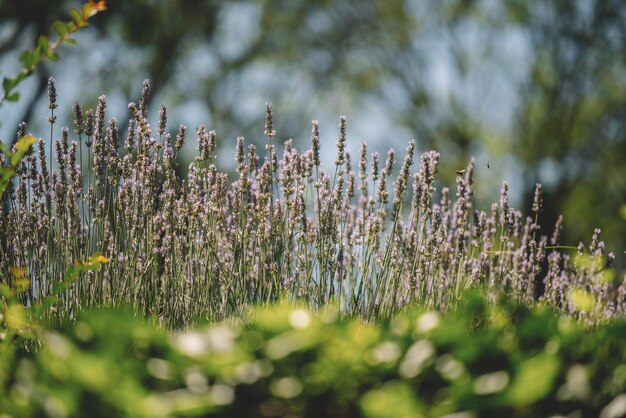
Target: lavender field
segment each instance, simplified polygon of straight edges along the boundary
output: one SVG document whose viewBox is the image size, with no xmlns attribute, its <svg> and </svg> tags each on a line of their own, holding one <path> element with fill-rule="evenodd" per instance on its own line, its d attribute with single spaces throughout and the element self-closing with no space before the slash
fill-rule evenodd
<svg viewBox="0 0 626 418">
<path fill-rule="evenodd" d="M 221 172 L 216 161 L 218 134 L 200 125 L 190 133 L 184 124 L 169 133 L 166 107 L 162 105 L 154 134 L 146 116 L 150 82 L 145 81 L 140 100 L 128 106 L 131 117 L 122 135 L 115 119 L 106 119 L 106 96 L 100 96 L 96 110 L 84 110 L 76 102 L 74 127 L 55 127 L 56 91 L 54 79 L 48 80 L 51 138 L 37 140 L 33 151 L 17 164 L 15 182 L 5 191 L 2 212 L 2 271 L 10 288 L 19 280 L 29 280 L 30 286 L 20 297 L 25 305 L 39 303 L 54 293 L 55 284 L 63 281 L 67 267 L 98 253 L 108 260 L 99 269 L 80 274 L 61 295 L 53 316 L 74 319 L 83 308 L 130 305 L 137 314 L 155 317 L 168 329 L 245 313 L 250 305 L 271 303 L 283 300 L 305 302 L 314 309 L 335 301 L 342 315 L 356 315 L 368 321 L 389 318 L 409 303 L 444 311 L 455 306 L 464 288 L 481 287 L 508 294 L 529 305 L 544 304 L 593 325 L 625 312 L 626 281 L 609 269 L 614 255 L 606 250 L 597 228 L 586 245 L 575 247 L 561 245 L 561 217 L 549 235 L 536 222 L 542 207 L 541 184 L 536 185 L 534 203 L 525 214 L 509 205 L 507 182 L 503 183 L 499 201 L 484 209 L 473 206 L 474 160 L 458 172 L 453 189 L 436 183 L 440 156 L 435 150 L 416 156 L 415 141 L 409 141 L 404 154 L 368 155 L 366 143 L 361 143 L 358 160 L 346 153 L 347 117 L 339 118 L 334 166 L 326 170 L 320 163 L 320 138 L 318 124 L 313 121 L 309 148 L 299 152 L 289 140 L 278 146 L 270 103 L 265 108 L 265 150 L 258 150 L 241 136 L 236 140 L 236 174 Z M 181 177 L 177 154 L 186 141 L 195 141 L 198 154 Z M 18 138 L 29 135 L 26 124 L 20 124 Z M 16 278 L 15 267 L 23 269 Z"/>
<path fill-rule="evenodd" d="M 561 217 L 548 238 L 536 222 L 542 207 L 541 184 L 536 185 L 534 202 L 527 217 L 509 205 L 507 182 L 503 183 L 500 200 L 485 211 L 473 206 L 474 160 L 457 173 L 455 191 L 436 183 L 440 154 L 430 150 L 417 158 L 413 140 L 398 158 L 392 148 L 384 159 L 361 143 L 358 162 L 345 151 L 348 139 L 346 117 L 339 118 L 336 164 L 328 173 L 320 163 L 321 140 L 317 122 L 313 120 L 309 149 L 299 153 L 290 140 L 277 148 L 271 104 L 266 104 L 264 133 L 268 145 L 259 151 L 240 137 L 236 140 L 236 173 L 230 175 L 217 167 L 217 133 L 200 126 L 189 139 L 185 125 L 180 125 L 174 137 L 168 130 L 167 109 L 161 106 L 155 136 L 145 115 L 150 83 L 145 82 L 139 102 L 128 105 L 132 117 L 123 136 L 115 119 L 106 119 L 106 96 L 100 96 L 95 112 L 74 104 L 75 126 L 59 128 L 59 139 L 37 139 L 21 124 L 15 149 L 4 157 L 3 167 L 15 175 L 3 185 L 1 252 L 4 302 L 4 344 L 24 344 L 37 352 L 46 348 L 34 348 L 53 337 L 45 329 L 54 324 L 74 324 L 78 333 L 83 312 L 95 309 L 126 310 L 164 330 L 190 329 L 202 323 L 229 319 L 245 325 L 261 307 L 287 303 L 304 306 L 316 315 L 355 319 L 372 324 L 394 323 L 401 312 L 417 308 L 429 311 L 420 321 L 438 312 L 450 316 L 466 304 L 467 289 L 479 290 L 486 304 L 508 303 L 539 311 L 546 310 L 595 331 L 623 319 L 626 302 L 626 280 L 610 269 L 614 254 L 607 252 L 596 228 L 588 245 L 570 246 L 561 244 Z M 324 344 L 325 338 L 310 336 L 299 342 L 276 342 L 288 334 L 267 341 L 265 356 L 275 344 L 278 358 L 314 344 Z M 182 177 L 176 153 L 188 140 L 196 141 L 198 154 Z M 370 354 L 394 362 L 401 357 L 394 343 L 384 342 Z M 470 312 L 454 339 L 494 321 L 492 312 L 473 326 Z M 54 79 L 49 79 L 50 132 L 55 133 L 56 88 Z M 294 312 L 288 321 L 295 330 L 308 328 L 310 314 L 303 310 Z M 220 411 L 220 400 L 185 400 L 200 411 Z M 234 328 L 208 344 L 225 345 Z M 301 396 L 302 387 L 285 377 L 282 381 L 288 394 L 292 382 Z M 191 340 L 181 348 L 195 352 L 196 343 Z M 374 405 L 370 416 L 388 416 Z M 338 416 L 353 416 L 344 408 L 338 406 Z M 544 349 L 553 350 L 557 340 L 548 340 Z M 411 367 L 410 356 L 399 367 Z M 408 406 L 408 416 L 421 409 Z M 4 376 L 9 394 L 12 379 Z M 552 394 L 548 387 L 537 398 Z M 224 406 L 237 400 L 232 393 Z"/>
</svg>

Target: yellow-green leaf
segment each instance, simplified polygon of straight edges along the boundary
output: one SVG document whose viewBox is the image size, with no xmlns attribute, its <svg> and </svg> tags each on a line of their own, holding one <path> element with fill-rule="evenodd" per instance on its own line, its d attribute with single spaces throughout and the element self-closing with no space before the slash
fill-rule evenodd
<svg viewBox="0 0 626 418">
<path fill-rule="evenodd" d="M 68 31 L 67 28 L 66 24 L 60 21 L 56 21 L 52 24 L 52 28 L 55 33 L 60 37 L 64 36 Z"/>
<path fill-rule="evenodd" d="M 588 312 L 592 310 L 596 302 L 594 296 L 590 293 L 585 290 L 580 288 L 576 288 L 571 291 L 569 295 L 569 298 L 571 302 L 577 310 L 582 311 Z"/>
<path fill-rule="evenodd" d="M 9 269 L 11 274 L 15 281 L 23 278 L 26 275 L 27 271 L 25 268 L 16 266 L 11 266 Z"/>
<path fill-rule="evenodd" d="M 512 383 L 505 395 L 505 399 L 509 405 L 520 407 L 531 405 L 544 398 L 548 395 L 554 386 L 554 382 L 560 370 L 560 361 L 558 357 L 554 355 L 543 353 L 523 361 L 517 369 L 514 375 Z"/>
<path fill-rule="evenodd" d="M 36 143 L 38 141 L 37 140 L 34 136 L 30 135 L 25 135 L 16 142 L 15 147 L 22 152 L 26 152 L 32 144 Z"/>
<path fill-rule="evenodd" d="M 23 67 L 28 69 L 32 66 L 33 60 L 31 51 L 26 50 L 21 53 L 19 57 L 20 62 L 22 63 Z"/>
<path fill-rule="evenodd" d="M 11 155 L 11 166 L 16 167 L 20 162 L 30 147 L 34 143 L 38 141 L 31 135 L 26 135 L 17 141 L 14 147 L 15 151 Z"/>
<path fill-rule="evenodd" d="M 49 41 L 47 37 L 43 35 L 41 35 L 38 39 L 38 47 L 41 48 L 42 51 L 47 51 L 47 50 L 49 46 Z"/>
<path fill-rule="evenodd" d="M 69 12 L 74 22 L 78 23 L 81 21 L 82 17 L 80 10 L 74 7 L 72 8 L 71 8 Z"/>
</svg>

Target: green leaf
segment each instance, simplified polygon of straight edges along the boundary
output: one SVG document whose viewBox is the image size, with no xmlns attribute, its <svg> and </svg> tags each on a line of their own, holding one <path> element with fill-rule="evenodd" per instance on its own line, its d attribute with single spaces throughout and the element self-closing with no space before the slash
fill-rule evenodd
<svg viewBox="0 0 626 418">
<path fill-rule="evenodd" d="M 43 299 L 40 303 L 36 303 L 31 307 L 31 311 L 35 317 L 41 317 L 42 313 L 46 311 L 50 308 L 58 303 L 58 298 L 48 296 Z"/>
<path fill-rule="evenodd" d="M 83 16 L 90 16 L 92 12 L 92 8 L 90 4 L 88 3 L 87 3 L 83 5 Z"/>
<path fill-rule="evenodd" d="M 20 54 L 19 59 L 22 64 L 24 68 L 30 69 L 33 61 L 32 52 L 28 50 L 25 50 Z"/>
<path fill-rule="evenodd" d="M 592 310 L 596 303 L 595 297 L 589 292 L 582 288 L 578 287 L 571 290 L 569 294 L 569 299 L 576 309 L 582 311 L 589 312 Z"/>
<path fill-rule="evenodd" d="M 31 145 L 37 142 L 37 140 L 34 136 L 30 135 L 25 135 L 16 142 L 15 145 L 16 149 L 21 153 L 25 153 L 29 148 Z"/>
<path fill-rule="evenodd" d="M 15 85 L 19 84 L 22 81 L 29 75 L 28 72 L 24 71 L 21 71 L 15 78 L 14 76 L 15 84 Z"/>
<path fill-rule="evenodd" d="M 9 182 L 15 173 L 15 170 L 11 167 L 6 167 L 1 170 L 0 171 L 0 196 L 3 194 L 7 187 L 9 183 Z"/>
<path fill-rule="evenodd" d="M 38 47 L 32 52 L 31 57 L 32 61 L 32 65 L 36 65 L 39 61 L 41 61 L 42 54 L 46 52 L 46 50 L 43 50 Z"/>
<path fill-rule="evenodd" d="M 18 80 L 17 82 L 16 78 L 4 78 L 3 81 L 3 87 L 5 94 L 9 92 L 14 86 L 18 84 Z"/>
<path fill-rule="evenodd" d="M 508 404 L 519 407 L 531 405 L 545 398 L 554 388 L 554 383 L 561 367 L 560 360 L 557 356 L 545 353 L 543 353 L 523 361 L 519 366 L 516 372 L 512 383 L 505 395 Z"/>
<path fill-rule="evenodd" d="M 61 293 L 68 288 L 68 287 L 67 283 L 63 282 L 54 282 L 52 285 L 52 290 L 53 294 L 59 294 Z"/>
<path fill-rule="evenodd" d="M 48 296 L 49 297 L 45 297 L 41 303 L 41 307 L 42 305 L 44 309 L 47 309 L 54 305 L 58 303 L 58 299 L 57 298 Z"/>
<path fill-rule="evenodd" d="M 51 61 L 58 61 L 59 59 L 59 57 L 57 53 L 50 51 L 47 56 L 47 58 Z"/>
<path fill-rule="evenodd" d="M 75 40 L 72 38 L 68 37 L 64 39 L 64 43 L 65 42 L 71 45 L 75 45 L 77 44 L 76 40 Z"/>
<path fill-rule="evenodd" d="M 389 383 L 378 389 L 374 389 L 369 391 L 364 394 L 360 401 L 360 406 L 364 416 L 370 418 L 386 418 L 411 417 L 415 418 L 422 417 L 426 415 L 423 411 L 423 407 L 419 404 L 415 396 L 415 392 L 406 383 Z"/>
<path fill-rule="evenodd" d="M 38 141 L 37 139 L 31 135 L 26 135 L 18 140 L 14 146 L 16 150 L 15 152 L 11 154 L 11 163 L 12 167 L 16 167 L 20 162 L 26 153 L 29 149 L 31 145 Z"/>
<path fill-rule="evenodd" d="M 12 296 L 12 292 L 13 293 L 8 285 L 3 283 L 0 283 L 0 296 L 2 296 L 5 298 L 9 298 Z"/>
<path fill-rule="evenodd" d="M 66 270 L 64 274 L 64 278 L 68 280 L 72 278 L 76 278 L 81 272 L 79 266 L 74 265 L 70 265 Z"/>
<path fill-rule="evenodd" d="M 55 21 L 52 25 L 53 30 L 59 37 L 63 37 L 68 32 L 66 24 L 60 21 Z"/>
<path fill-rule="evenodd" d="M 23 153 L 21 156 L 20 154 L 22 153 L 17 152 L 12 154 L 11 155 L 11 159 L 10 159 L 12 167 L 16 167 L 19 163 L 23 157 Z"/>
<path fill-rule="evenodd" d="M 6 100 L 10 102 L 16 102 L 19 100 L 20 96 L 19 92 L 14 92 L 6 97 Z"/>
<path fill-rule="evenodd" d="M 82 19 L 82 14 L 80 10 L 74 7 L 72 8 L 71 8 L 69 12 L 73 20 L 78 24 Z"/>
<path fill-rule="evenodd" d="M 45 52 L 48 49 L 49 45 L 49 41 L 47 37 L 43 35 L 41 35 L 38 40 L 38 47 L 42 49 L 41 50 Z"/>
</svg>

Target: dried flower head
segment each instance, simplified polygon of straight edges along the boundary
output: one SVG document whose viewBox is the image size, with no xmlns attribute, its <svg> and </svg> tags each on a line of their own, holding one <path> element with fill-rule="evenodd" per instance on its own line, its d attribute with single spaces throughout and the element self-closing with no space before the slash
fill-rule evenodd
<svg viewBox="0 0 626 418">
<path fill-rule="evenodd" d="M 313 155 L 313 163 L 316 167 L 320 165 L 320 149 L 319 128 L 317 119 L 312 121 L 311 139 Z"/>
<path fill-rule="evenodd" d="M 273 117 L 272 104 L 268 101 L 265 106 L 265 129 L 264 134 L 269 137 L 273 137 L 277 134 L 276 133 L 274 129 Z"/>
<path fill-rule="evenodd" d="M 83 118 L 83 113 L 82 108 L 78 102 L 74 102 L 73 108 L 74 116 L 74 133 L 81 136 L 84 131 Z"/>
</svg>

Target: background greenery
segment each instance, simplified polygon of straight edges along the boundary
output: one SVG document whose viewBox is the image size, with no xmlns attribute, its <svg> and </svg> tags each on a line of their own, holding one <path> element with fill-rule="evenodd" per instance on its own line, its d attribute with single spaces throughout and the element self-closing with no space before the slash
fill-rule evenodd
<svg viewBox="0 0 626 418">
<path fill-rule="evenodd" d="M 626 244 L 626 222 L 618 214 L 626 199 L 626 126 L 626 11 L 621 0 L 502 1 L 456 0 L 414 2 L 407 0 L 351 2 L 325 0 L 243 1 L 110 0 L 107 12 L 94 18 L 91 31 L 80 33 L 76 49 L 62 51 L 63 60 L 44 66 L 25 88 L 21 104 L 4 107 L 2 121 L 2 139 L 10 142 L 18 120 L 36 124 L 32 117 L 45 105 L 45 85 L 50 74 L 58 78 L 65 100 L 91 100 L 104 92 L 120 106 L 137 97 L 137 87 L 144 78 L 151 78 L 156 104 L 166 103 L 172 120 L 206 123 L 227 139 L 241 134 L 258 139 L 260 110 L 267 99 L 274 102 L 279 138 L 306 139 L 303 129 L 312 118 L 334 120 L 338 114 L 348 114 L 354 137 L 391 143 L 417 137 L 419 149 L 436 148 L 448 157 L 442 175 L 452 177 L 470 155 L 477 155 L 485 189 L 477 192 L 479 198 L 493 191 L 503 175 L 511 179 L 521 207 L 530 207 L 534 182 L 544 183 L 544 212 L 540 224 L 551 225 L 559 213 L 565 213 L 565 242 L 574 244 L 587 238 L 594 227 L 602 227 L 609 249 L 614 250 L 621 265 Z M 65 18 L 72 1 L 0 0 L 0 58 L 5 76 L 21 49 L 32 48 L 38 34 L 49 32 L 53 20 Z M 69 121 L 71 106 L 60 106 Z"/>
</svg>

